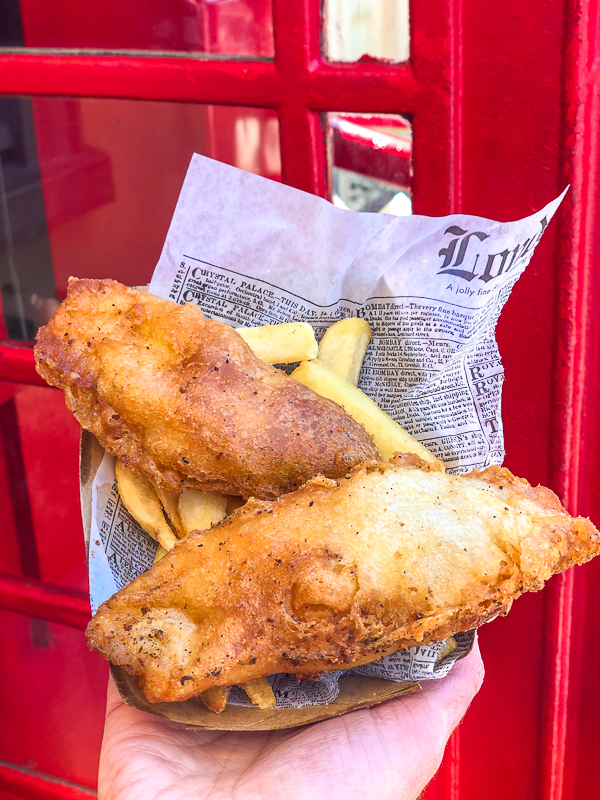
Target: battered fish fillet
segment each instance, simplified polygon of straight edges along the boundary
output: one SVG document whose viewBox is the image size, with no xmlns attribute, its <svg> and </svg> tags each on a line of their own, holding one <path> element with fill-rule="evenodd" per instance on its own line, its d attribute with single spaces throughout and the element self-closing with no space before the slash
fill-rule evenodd
<svg viewBox="0 0 600 800">
<path fill-rule="evenodd" d="M 526 591 L 538 591 L 552 574 L 589 560 L 600 551 L 600 534 L 588 519 L 570 517 L 550 490 L 532 486 L 497 466 L 461 477 L 449 475 L 409 454 L 389 464 L 366 463 L 339 481 L 316 477 L 304 487 L 273 502 L 254 501 L 209 531 L 192 533 L 178 543 L 168 555 L 101 606 L 87 628 L 87 643 L 109 660 L 137 676 L 144 694 L 152 702 L 185 700 L 215 685 L 237 684 L 281 671 L 308 677 L 369 662 L 420 643 L 431 643 L 475 627 L 508 610 L 513 599 Z"/>
<path fill-rule="evenodd" d="M 91 431 L 107 451 L 163 488 L 179 491 L 188 487 L 237 495 L 273 498 L 297 488 L 318 473 L 337 478 L 365 459 L 380 457 L 368 433 L 340 407 L 256 358 L 239 334 L 232 327 L 206 318 L 193 303 L 182 306 L 129 288 L 111 280 L 70 280 L 66 298 L 48 324 L 38 332 L 35 352 L 38 373 L 52 385 L 64 389 L 67 405 L 84 429 Z"/>
</svg>

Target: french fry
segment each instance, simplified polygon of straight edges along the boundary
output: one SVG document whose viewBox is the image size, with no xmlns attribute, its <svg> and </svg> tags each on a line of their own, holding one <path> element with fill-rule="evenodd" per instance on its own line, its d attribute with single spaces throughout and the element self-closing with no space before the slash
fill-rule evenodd
<svg viewBox="0 0 600 800">
<path fill-rule="evenodd" d="M 203 692 L 199 695 L 200 699 L 208 709 L 216 713 L 222 712 L 226 707 L 231 689 L 232 688 L 228 686 L 222 687 L 214 687 Z"/>
<path fill-rule="evenodd" d="M 276 699 L 271 687 L 265 677 L 250 681 L 240 684 L 241 688 L 245 691 L 252 703 L 256 705 L 262 710 L 266 709 L 275 708 L 276 704 Z"/>
<path fill-rule="evenodd" d="M 270 364 L 289 363 L 313 359 L 318 356 L 318 347 L 312 327 L 308 323 L 298 322 L 243 328 L 238 328 L 237 331 L 248 344 L 258 358 Z"/>
<path fill-rule="evenodd" d="M 196 489 L 186 488 L 179 497 L 179 513 L 185 533 L 195 530 L 206 530 L 226 516 L 227 500 L 226 496 L 210 492 L 202 492 Z"/>
<path fill-rule="evenodd" d="M 149 535 L 168 551 L 172 548 L 177 541 L 176 537 L 166 521 L 161 503 L 150 481 L 142 476 L 136 477 L 130 469 L 117 460 L 115 471 L 119 492 L 123 503 L 129 512 Z"/>
<path fill-rule="evenodd" d="M 168 552 L 160 545 L 159 545 L 156 551 L 154 559 L 153 564 L 155 564 Z"/>
<path fill-rule="evenodd" d="M 180 494 L 176 492 L 164 489 L 155 485 L 154 487 L 169 521 L 174 529 L 178 537 L 181 538 L 186 534 L 179 512 L 179 502 Z"/>
<path fill-rule="evenodd" d="M 351 384 L 318 359 L 312 361 L 304 362 L 292 373 L 292 377 L 312 389 L 317 393 L 340 404 L 350 416 L 362 425 L 372 437 L 383 460 L 389 460 L 396 452 L 413 453 L 430 462 L 440 461 L 433 454 L 385 413 L 376 403 L 360 390 Z"/>
<path fill-rule="evenodd" d="M 365 320 L 357 318 L 345 318 L 331 325 L 326 332 L 319 345 L 318 360 L 328 365 L 332 370 L 355 386 L 358 384 L 361 369 L 366 350 L 371 338 L 371 327 Z"/>
<path fill-rule="evenodd" d="M 444 658 L 453 652 L 458 647 L 456 640 L 451 636 L 444 640 L 439 652 L 436 660 L 436 664 L 441 662 Z"/>
</svg>

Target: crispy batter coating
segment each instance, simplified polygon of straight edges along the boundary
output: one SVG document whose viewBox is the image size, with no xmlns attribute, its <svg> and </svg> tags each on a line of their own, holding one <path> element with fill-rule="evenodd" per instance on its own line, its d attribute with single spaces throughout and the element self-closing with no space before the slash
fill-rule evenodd
<svg viewBox="0 0 600 800">
<path fill-rule="evenodd" d="M 272 498 L 293 490 L 318 473 L 337 478 L 366 458 L 379 458 L 369 434 L 340 407 L 256 358 L 244 340 L 229 326 L 206 318 L 193 303 L 182 306 L 129 288 L 111 280 L 70 280 L 67 297 L 46 327 L 39 329 L 35 351 L 37 370 L 50 384 L 64 389 L 67 405 L 83 427 L 93 433 L 104 448 L 163 488 L 181 491 L 185 486 L 248 497 Z"/>
<path fill-rule="evenodd" d="M 477 626 L 508 610 L 513 599 L 526 591 L 539 590 L 551 575 L 590 559 L 600 551 L 600 535 L 588 519 L 570 517 L 550 490 L 532 486 L 498 466 L 462 477 L 449 475 L 409 454 L 389 464 L 368 463 L 354 469 L 349 476 L 338 481 L 317 477 L 299 490 L 271 502 L 252 501 L 209 531 L 187 535 L 157 564 L 103 604 L 87 628 L 88 645 L 136 676 L 149 701 L 185 700 L 215 685 L 238 684 L 277 672 L 290 672 L 304 676 L 359 665 L 420 643 L 431 643 Z"/>
</svg>

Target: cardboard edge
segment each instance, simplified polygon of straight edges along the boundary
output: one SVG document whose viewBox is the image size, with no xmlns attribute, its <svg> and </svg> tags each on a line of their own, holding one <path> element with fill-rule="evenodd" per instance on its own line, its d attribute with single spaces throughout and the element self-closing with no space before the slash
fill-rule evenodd
<svg viewBox="0 0 600 800">
<path fill-rule="evenodd" d="M 86 561 L 89 560 L 89 550 L 91 530 L 92 502 L 92 487 L 94 479 L 104 456 L 104 450 L 93 434 L 82 428 L 80 433 L 79 462 L 80 501 L 86 556 Z"/>
<path fill-rule="evenodd" d="M 276 709 L 262 710 L 256 707 L 245 707 L 228 705 L 224 711 L 218 714 L 207 709 L 198 697 L 179 703 L 150 703 L 142 694 L 135 679 L 121 668 L 110 664 L 110 671 L 122 699 L 127 705 L 153 715 L 183 724 L 190 730 L 255 731 L 280 730 L 311 724 L 393 700 L 421 690 L 420 684 L 416 682 L 398 682 L 356 675 L 342 676 L 339 683 L 340 693 L 334 702 L 325 705 L 286 709 Z"/>
</svg>

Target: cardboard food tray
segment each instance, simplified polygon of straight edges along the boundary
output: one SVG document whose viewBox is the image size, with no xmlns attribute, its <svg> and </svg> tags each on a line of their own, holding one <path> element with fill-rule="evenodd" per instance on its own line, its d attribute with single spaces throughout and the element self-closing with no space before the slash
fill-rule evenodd
<svg viewBox="0 0 600 800">
<path fill-rule="evenodd" d="M 276 730 L 310 724 L 363 708 L 368 708 L 386 701 L 419 691 L 421 687 L 417 682 L 398 682 L 357 675 L 344 675 L 340 680 L 338 696 L 331 704 L 284 709 L 262 710 L 255 707 L 249 707 L 228 705 L 224 711 L 218 714 L 208 710 L 198 698 L 180 702 L 151 704 L 144 696 L 135 679 L 121 668 L 111 665 L 111 673 L 122 699 L 128 705 L 156 716 L 185 724 L 188 728 L 210 730 Z M 80 493 L 83 525 L 87 552 L 89 555 L 92 505 L 92 485 L 105 451 L 89 431 L 82 430 L 80 444 Z"/>
</svg>

